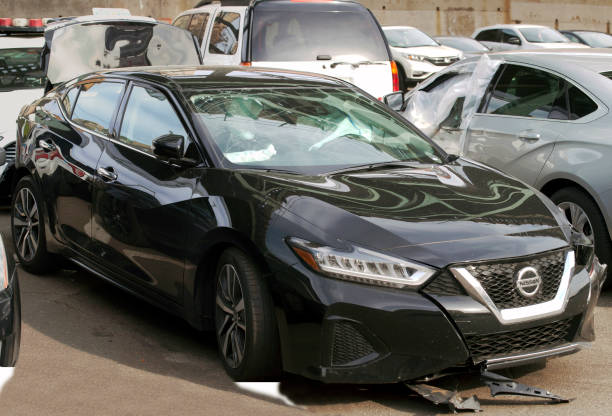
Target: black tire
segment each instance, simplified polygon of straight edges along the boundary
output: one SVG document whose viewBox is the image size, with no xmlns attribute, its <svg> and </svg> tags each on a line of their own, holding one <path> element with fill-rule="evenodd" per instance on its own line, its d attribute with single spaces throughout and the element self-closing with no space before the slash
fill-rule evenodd
<svg viewBox="0 0 612 416">
<path fill-rule="evenodd" d="M 11 224 L 12 238 L 15 252 L 22 267 L 29 272 L 36 274 L 44 274 L 56 270 L 60 264 L 54 256 L 47 252 L 46 243 L 45 222 L 42 198 L 38 186 L 30 176 L 26 176 L 21 178 L 15 187 L 12 198 L 11 209 Z M 31 221 L 31 225 L 30 233 L 37 243 L 34 249 L 20 249 L 20 244 L 24 235 L 24 229 L 23 224 L 18 222 L 27 219 L 22 215 L 24 211 L 20 208 L 23 204 L 19 203 L 22 196 L 22 192 L 27 193 L 28 198 L 33 197 L 35 203 L 37 208 L 37 226 L 32 225 L 36 222 Z"/>
<path fill-rule="evenodd" d="M 13 284 L 14 292 L 12 304 L 13 330 L 12 334 L 2 340 L 2 345 L 0 349 L 0 367 L 15 367 L 19 355 L 21 332 L 21 304 L 19 284 L 17 274 L 15 274 L 15 280 Z"/>
<path fill-rule="evenodd" d="M 612 244 L 605 221 L 598 207 L 593 199 L 585 192 L 577 188 L 567 187 L 559 190 L 553 193 L 550 198 L 556 205 L 567 203 L 572 203 L 578 205 L 586 214 L 591 225 L 596 254 L 601 262 L 612 266 Z M 607 273 L 609 278 L 606 281 L 606 286 L 610 287 L 610 279 L 612 272 L 610 266 Z"/>
<path fill-rule="evenodd" d="M 241 250 L 232 247 L 223 252 L 219 260 L 215 276 L 215 329 L 220 358 L 227 373 L 236 381 L 259 381 L 270 380 L 280 376 L 281 371 L 280 348 L 278 329 L 272 300 L 262 275 L 256 264 Z M 240 285 L 244 307 L 242 312 L 236 312 L 233 319 L 227 311 L 228 306 L 232 311 L 241 309 L 231 301 L 227 288 L 228 270 L 236 272 L 237 281 Z M 234 325 L 237 350 L 242 352 L 242 358 L 238 361 L 239 355 L 229 351 L 228 346 L 233 349 L 234 343 L 229 328 Z M 238 301 L 236 285 L 231 297 Z M 219 305 L 219 298 L 223 304 L 224 310 Z M 241 349 L 239 344 L 240 340 L 244 341 Z M 240 323 L 245 327 L 245 331 L 240 328 Z"/>
</svg>

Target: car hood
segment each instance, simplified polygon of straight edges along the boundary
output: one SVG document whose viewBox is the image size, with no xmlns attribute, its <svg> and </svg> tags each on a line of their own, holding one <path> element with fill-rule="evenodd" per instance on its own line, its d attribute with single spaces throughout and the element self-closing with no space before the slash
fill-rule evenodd
<svg viewBox="0 0 612 416">
<path fill-rule="evenodd" d="M 87 22 L 79 22 L 67 25 L 52 26 L 45 31 L 45 46 L 43 50 L 44 69 L 48 79 L 54 86 L 78 76 L 92 72 L 111 68 L 145 66 L 200 65 L 199 51 L 190 32 L 174 26 L 147 21 L 110 20 Z"/>
<path fill-rule="evenodd" d="M 565 235 L 551 211 L 543 201 L 538 192 L 519 181 L 493 170 L 471 162 L 460 160 L 455 163 L 443 166 L 433 165 L 317 176 L 301 176 L 277 174 L 266 174 L 266 180 L 262 182 L 268 199 L 273 200 L 288 211 L 338 239 L 376 250 L 385 250 L 439 267 L 463 261 L 519 256 L 567 246 Z"/>
<path fill-rule="evenodd" d="M 441 46 L 423 46 L 402 48 L 396 47 L 392 47 L 392 49 L 399 53 L 408 54 L 420 55 L 430 57 L 455 57 L 461 55 L 461 51 L 454 48 L 449 47 L 440 45 Z"/>
<path fill-rule="evenodd" d="M 43 96 L 43 89 L 36 88 L 34 89 L 29 89 L 9 91 L 0 93 L 0 101 L 2 101 L 2 111 L 0 111 L 0 134 L 3 138 L 0 141 L 0 147 L 3 147 L 9 143 L 15 141 L 16 127 L 16 121 L 22 107 Z"/>
</svg>

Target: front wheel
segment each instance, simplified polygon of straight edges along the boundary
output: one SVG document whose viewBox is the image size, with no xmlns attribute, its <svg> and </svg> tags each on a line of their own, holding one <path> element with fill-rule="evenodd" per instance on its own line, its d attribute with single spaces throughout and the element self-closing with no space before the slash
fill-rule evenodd
<svg viewBox="0 0 612 416">
<path fill-rule="evenodd" d="M 600 261 L 611 266 L 612 256 L 612 245 L 604 219 L 598 207 L 591 197 L 584 192 L 576 188 L 568 188 L 558 189 L 550 198 L 564 213 L 566 217 L 574 229 L 593 242 L 596 254 Z M 612 270 L 609 266 L 608 273 L 607 285 L 609 285 Z"/>
<path fill-rule="evenodd" d="M 51 255 L 46 251 L 45 228 L 44 216 L 41 209 L 42 205 L 42 199 L 37 185 L 31 177 L 27 176 L 20 179 L 13 192 L 11 212 L 11 226 L 15 251 L 22 266 L 31 273 L 40 274 L 53 270 L 57 267 Z"/>
<path fill-rule="evenodd" d="M 215 325 L 220 358 L 228 374 L 236 381 L 256 381 L 267 380 L 280 375 L 280 351 L 278 331 L 274 311 L 273 302 L 257 265 L 241 250 L 230 248 L 221 255 L 217 269 L 215 287 Z"/>
</svg>

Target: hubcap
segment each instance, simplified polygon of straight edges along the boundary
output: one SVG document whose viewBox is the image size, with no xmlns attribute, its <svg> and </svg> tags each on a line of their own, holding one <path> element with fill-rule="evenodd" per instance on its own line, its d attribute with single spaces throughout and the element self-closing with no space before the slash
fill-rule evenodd
<svg viewBox="0 0 612 416">
<path fill-rule="evenodd" d="M 13 234 L 16 246 L 20 256 L 23 260 L 28 261 L 32 260 L 36 253 L 39 242 L 39 213 L 36 201 L 31 191 L 27 188 L 22 188 L 17 195 L 13 209 Z"/>
<path fill-rule="evenodd" d="M 216 312 L 215 317 L 216 323 L 217 335 L 221 352 L 228 365 L 232 368 L 237 368 L 241 363 L 244 357 L 246 336 L 246 324 L 243 293 L 238 274 L 234 266 L 230 264 L 226 264 L 221 269 L 217 278 L 216 301 Z"/>
<path fill-rule="evenodd" d="M 563 211 L 566 217 L 576 231 L 582 234 L 587 238 L 594 244 L 593 230 L 589 219 L 587 215 L 583 209 L 578 205 L 572 202 L 563 202 L 558 204 L 559 208 Z"/>
</svg>

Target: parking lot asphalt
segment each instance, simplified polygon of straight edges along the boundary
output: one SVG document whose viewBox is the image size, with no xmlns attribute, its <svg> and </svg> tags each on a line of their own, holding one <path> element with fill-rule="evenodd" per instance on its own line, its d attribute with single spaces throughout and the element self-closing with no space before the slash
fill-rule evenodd
<svg viewBox="0 0 612 416">
<path fill-rule="evenodd" d="M 0 414 L 5 415 L 224 415 L 306 415 L 310 413 L 336 415 L 418 415 L 450 413 L 443 407 L 436 407 L 411 393 L 403 385 L 367 386 L 343 385 L 326 385 L 290 375 L 280 383 L 280 391 L 300 407 L 288 407 L 277 400 L 251 393 L 236 386 L 225 373 L 217 358 L 214 335 L 193 330 L 185 323 L 143 302 L 82 270 L 65 270 L 45 276 L 34 276 L 20 269 L 23 318 L 21 352 L 14 376 L 5 386 L 0 396 Z M 541 401 L 521 398 L 490 398 L 487 388 L 479 387 L 478 377 L 470 376 L 445 378 L 438 383 L 443 387 L 460 390 L 463 396 L 477 394 L 486 414 L 495 415 L 611 415 L 612 376 L 612 290 L 600 297 L 597 313 L 597 340 L 591 348 L 574 355 L 551 360 L 546 366 L 530 366 L 503 373 L 524 383 L 540 387 L 575 400 L 568 404 L 548 405 Z M 8 209 L 3 207 L 0 211 L 0 230 L 8 236 L 10 232 Z"/>
</svg>

